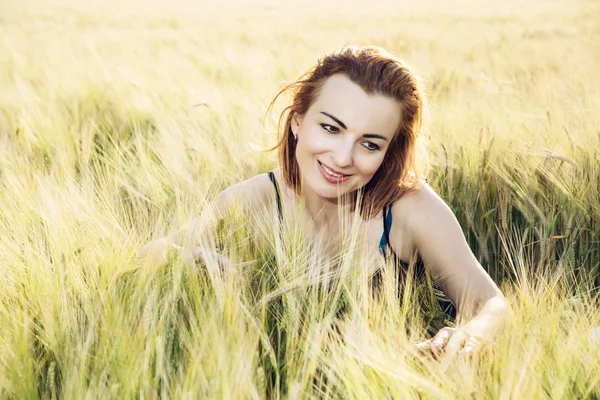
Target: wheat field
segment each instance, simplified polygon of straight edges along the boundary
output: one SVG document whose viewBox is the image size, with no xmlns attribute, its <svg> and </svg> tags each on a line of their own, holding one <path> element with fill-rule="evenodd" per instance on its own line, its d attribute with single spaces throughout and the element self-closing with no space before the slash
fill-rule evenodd
<svg viewBox="0 0 600 400">
<path fill-rule="evenodd" d="M 600 398 L 600 346 L 588 332 L 600 323 L 600 2 L 586 0 L 366 2 L 268 1 L 150 1 L 0 0 L 0 398 L 212 398 L 475 399 Z M 431 105 L 426 131 L 430 156 L 428 182 L 453 209 L 476 256 L 508 297 L 515 315 L 503 332 L 472 359 L 421 357 L 410 346 L 451 321 L 440 314 L 430 285 L 407 284 L 400 300 L 390 279 L 380 302 L 365 296 L 365 277 L 351 251 L 340 257 L 341 268 L 327 274 L 298 234 L 282 242 L 267 227 L 255 227 L 240 215 L 221 243 L 232 259 L 244 266 L 241 275 L 209 265 L 192 270 L 180 254 L 172 253 L 166 266 L 154 267 L 141 263 L 137 253 L 146 242 L 175 230 L 200 213 L 222 188 L 277 167 L 276 154 L 262 150 L 276 142 L 276 114 L 265 114 L 276 91 L 299 77 L 322 55 L 351 44 L 380 46 L 404 59 L 422 73 Z M 351 307 L 345 320 L 336 319 L 335 310 L 341 300 Z"/>
</svg>

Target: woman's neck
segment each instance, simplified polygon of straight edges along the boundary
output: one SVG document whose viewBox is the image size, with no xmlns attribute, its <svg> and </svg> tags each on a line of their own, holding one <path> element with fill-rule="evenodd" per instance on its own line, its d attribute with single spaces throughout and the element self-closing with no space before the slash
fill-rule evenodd
<svg viewBox="0 0 600 400">
<path fill-rule="evenodd" d="M 306 191 L 302 199 L 308 217 L 317 231 L 332 229 L 336 230 L 341 226 L 340 221 L 342 218 L 346 222 L 350 221 L 355 212 L 353 203 L 350 196 L 345 196 L 345 198 L 331 199 L 326 199 L 322 198 L 310 191 Z"/>
</svg>

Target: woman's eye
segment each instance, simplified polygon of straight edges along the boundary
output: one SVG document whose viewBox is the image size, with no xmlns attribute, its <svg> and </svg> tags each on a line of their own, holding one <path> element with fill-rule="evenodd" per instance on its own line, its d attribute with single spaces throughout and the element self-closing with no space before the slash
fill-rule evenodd
<svg viewBox="0 0 600 400">
<path fill-rule="evenodd" d="M 332 133 L 337 133 L 338 131 L 339 130 L 335 127 L 331 125 L 327 124 L 321 124 L 321 127 L 327 131 L 327 132 Z"/>
<path fill-rule="evenodd" d="M 375 151 L 380 149 L 381 148 L 377 145 L 371 142 L 364 142 L 363 145 L 367 150 L 371 151 Z"/>
</svg>

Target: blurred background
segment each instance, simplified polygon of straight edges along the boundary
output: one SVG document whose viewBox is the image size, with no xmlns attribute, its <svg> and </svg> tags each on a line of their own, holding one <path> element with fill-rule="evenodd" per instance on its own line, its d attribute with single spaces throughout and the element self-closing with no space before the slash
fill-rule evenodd
<svg viewBox="0 0 600 400">
<path fill-rule="evenodd" d="M 456 213 L 472 250 L 495 281 L 510 291 L 530 319 L 518 327 L 523 332 L 552 332 L 545 340 L 531 342 L 523 368 L 532 379 L 519 385 L 515 365 L 492 363 L 483 388 L 494 397 L 503 391 L 521 398 L 536 394 L 589 397 L 598 378 L 585 378 L 597 363 L 582 371 L 572 364 L 556 369 L 571 354 L 590 354 L 581 340 L 586 325 L 599 319 L 597 306 L 600 264 L 600 2 L 590 0 L 474 1 L 282 1 L 0 0 L 0 394 L 7 397 L 78 395 L 115 396 L 150 393 L 160 397 L 183 394 L 187 386 L 206 389 L 215 378 L 221 395 L 239 393 L 230 386 L 237 380 L 253 388 L 253 373 L 242 369 L 229 373 L 221 363 L 225 354 L 254 363 L 254 353 L 213 353 L 214 364 L 199 364 L 195 373 L 163 365 L 151 346 L 175 346 L 159 323 L 172 309 L 164 308 L 151 284 L 116 290 L 115 278 L 135 269 L 134 254 L 145 242 L 175 229 L 197 214 L 222 188 L 277 167 L 276 155 L 262 150 L 275 143 L 277 114 L 285 105 L 285 97 L 268 116 L 267 108 L 277 91 L 309 69 L 321 56 L 350 44 L 379 46 L 407 61 L 423 75 L 431 105 L 426 131 L 431 155 L 428 181 Z M 425 393 L 437 397 L 450 393 L 465 395 L 467 374 L 439 384 L 442 389 Z M 130 306 L 136 303 L 159 328 L 143 331 Z M 498 390 L 496 368 L 515 378 Z M 580 325 L 556 348 L 556 333 Z M 224 339 L 232 349 L 246 349 L 235 338 Z M 200 338 L 220 336 L 216 328 Z M 206 377 L 193 384 L 184 376 Z M 208 350 L 196 340 L 189 348 Z M 132 373 L 130 380 L 115 377 Z"/>
</svg>

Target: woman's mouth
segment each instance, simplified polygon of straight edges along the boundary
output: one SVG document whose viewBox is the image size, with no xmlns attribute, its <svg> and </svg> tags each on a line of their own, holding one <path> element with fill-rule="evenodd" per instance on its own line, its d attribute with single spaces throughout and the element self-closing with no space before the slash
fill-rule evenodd
<svg viewBox="0 0 600 400">
<path fill-rule="evenodd" d="M 320 171 L 325 180 L 333 184 L 338 184 L 342 183 L 348 179 L 351 175 L 342 174 L 335 172 L 325 165 L 318 161 Z"/>
</svg>

